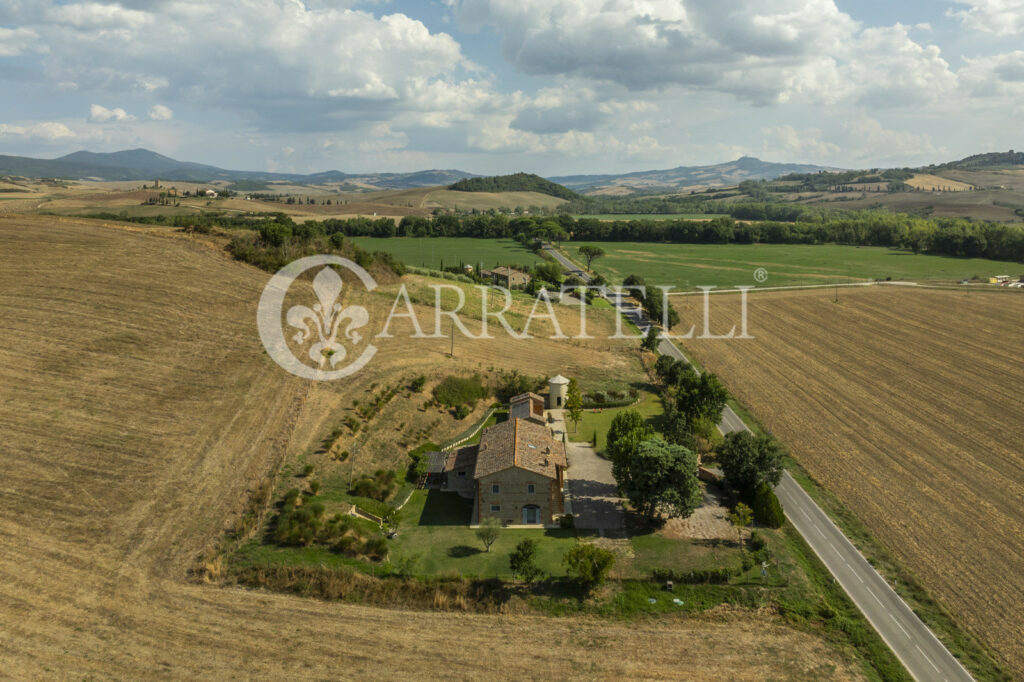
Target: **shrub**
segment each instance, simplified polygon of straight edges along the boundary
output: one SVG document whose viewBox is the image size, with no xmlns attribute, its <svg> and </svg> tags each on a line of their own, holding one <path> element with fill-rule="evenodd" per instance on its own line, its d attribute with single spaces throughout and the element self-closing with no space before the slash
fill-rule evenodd
<svg viewBox="0 0 1024 682">
<path fill-rule="evenodd" d="M 314 472 L 315 468 L 312 464 L 306 464 L 302 471 L 302 476 L 307 477 Z"/>
<path fill-rule="evenodd" d="M 780 528 L 785 522 L 785 515 L 777 497 L 769 485 L 763 481 L 758 484 L 750 498 L 750 505 L 756 520 L 763 525 L 773 528 Z"/>
<path fill-rule="evenodd" d="M 394 471 L 379 469 L 372 475 L 364 475 L 355 480 L 350 491 L 350 494 L 375 500 L 382 502 L 392 495 L 396 487 L 395 481 L 397 477 Z"/>
<path fill-rule="evenodd" d="M 309 484 L 310 491 L 314 496 L 318 494 L 322 484 L 317 480 L 312 480 Z"/>
<path fill-rule="evenodd" d="M 670 569 L 655 569 L 651 572 L 654 581 L 663 582 L 670 580 L 683 584 L 726 584 L 734 572 L 727 568 L 712 568 L 710 569 L 702 569 L 685 572 L 676 572 Z"/>
<path fill-rule="evenodd" d="M 377 536 L 366 539 L 362 551 L 365 555 L 378 560 L 386 556 L 388 551 L 387 542 L 385 538 L 381 536 Z"/>
<path fill-rule="evenodd" d="M 518 543 L 515 549 L 510 555 L 509 561 L 510 567 L 514 575 L 524 580 L 527 584 L 531 583 L 543 574 L 536 562 L 536 557 L 537 541 L 533 539 L 525 538 Z"/>
<path fill-rule="evenodd" d="M 574 516 L 571 514 L 566 514 L 558 518 L 560 528 L 565 529 L 570 529 L 574 528 Z"/>
<path fill-rule="evenodd" d="M 467 405 L 463 404 L 457 407 L 455 411 L 455 415 L 456 419 L 461 420 L 465 419 L 471 412 L 470 408 Z"/>
<path fill-rule="evenodd" d="M 589 591 L 602 584 L 615 561 L 615 556 L 612 552 L 591 544 L 578 543 L 563 556 L 563 562 L 569 575 L 575 578 L 578 583 L 585 589 Z"/>
<path fill-rule="evenodd" d="M 410 385 L 410 389 L 415 392 L 419 392 L 423 390 L 426 382 L 426 378 L 424 375 L 420 375 L 413 379 Z"/>
<path fill-rule="evenodd" d="M 433 389 L 433 396 L 437 402 L 451 408 L 455 408 L 460 405 L 475 405 L 477 401 L 484 398 L 489 394 L 489 390 L 482 384 L 478 376 L 464 378 L 449 376 Z"/>
</svg>

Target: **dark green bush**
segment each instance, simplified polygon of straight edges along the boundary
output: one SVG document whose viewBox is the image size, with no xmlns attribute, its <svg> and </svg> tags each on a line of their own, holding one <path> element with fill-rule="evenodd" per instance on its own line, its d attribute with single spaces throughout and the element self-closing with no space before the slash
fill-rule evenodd
<svg viewBox="0 0 1024 682">
<path fill-rule="evenodd" d="M 478 376 L 464 378 L 449 376 L 433 389 L 433 396 L 437 402 L 451 408 L 456 408 L 461 405 L 474 406 L 477 401 L 486 397 L 491 392 L 482 383 Z"/>
<path fill-rule="evenodd" d="M 757 523 L 773 528 L 778 528 L 785 524 L 785 515 L 776 495 L 767 483 L 760 482 L 750 497 L 750 505 Z"/>
<path fill-rule="evenodd" d="M 713 568 L 711 569 L 703 569 L 686 572 L 676 572 L 670 569 L 655 569 L 651 572 L 654 581 L 663 582 L 670 580 L 683 584 L 726 584 L 734 572 L 727 568 Z"/>
</svg>

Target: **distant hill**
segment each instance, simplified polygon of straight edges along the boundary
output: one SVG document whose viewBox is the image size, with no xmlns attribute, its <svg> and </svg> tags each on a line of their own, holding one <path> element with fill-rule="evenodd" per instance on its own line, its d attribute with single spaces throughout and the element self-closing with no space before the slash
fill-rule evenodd
<svg viewBox="0 0 1024 682">
<path fill-rule="evenodd" d="M 449 185 L 448 189 L 457 191 L 472 192 L 536 192 L 563 199 L 570 200 L 579 197 L 576 193 L 566 187 L 536 175 L 522 172 L 509 175 L 484 177 L 479 177 L 464 179 Z"/>
<path fill-rule="evenodd" d="M 1024 166 L 1024 152 L 1016 152 L 1012 149 L 1007 152 L 997 152 L 985 153 L 969 156 L 963 159 L 935 166 L 931 166 L 928 168 L 956 170 L 968 170 L 999 169 L 1017 166 Z"/>
<path fill-rule="evenodd" d="M 90 179 L 110 181 L 121 181 L 159 178 L 166 181 L 193 182 L 225 181 L 230 182 L 285 182 L 308 185 L 331 183 L 347 183 L 367 185 L 373 188 L 405 189 L 449 184 L 459 180 L 477 176 L 460 170 L 427 170 L 405 173 L 350 174 L 335 170 L 311 174 L 299 174 L 228 170 L 208 165 L 181 161 L 144 149 L 135 149 L 109 153 L 80 151 L 55 159 L 37 159 L 26 157 L 0 155 L 0 175 L 11 175 L 27 177 L 50 177 L 79 180 Z"/>
<path fill-rule="evenodd" d="M 734 161 L 706 166 L 682 166 L 670 169 L 643 171 L 621 174 L 558 176 L 549 179 L 580 192 L 594 191 L 601 188 L 620 187 L 639 191 L 663 189 L 675 189 L 697 186 L 713 187 L 735 185 L 745 180 L 773 179 L 792 173 L 810 173 L 836 169 L 808 164 L 793 164 L 766 162 L 753 157 L 742 157 Z"/>
</svg>

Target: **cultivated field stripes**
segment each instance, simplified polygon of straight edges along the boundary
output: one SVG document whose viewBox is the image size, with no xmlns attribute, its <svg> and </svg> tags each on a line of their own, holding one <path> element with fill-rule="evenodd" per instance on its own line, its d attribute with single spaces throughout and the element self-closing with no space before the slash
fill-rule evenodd
<svg viewBox="0 0 1024 682">
<path fill-rule="evenodd" d="M 794 455 L 827 489 L 834 491 L 911 570 L 973 630 L 1002 652 L 1019 673 L 1024 667 L 1024 649 L 1016 635 L 1024 626 L 1019 595 L 1024 594 L 1024 535 L 1019 530 L 1024 514 L 1024 407 L 1018 397 L 1024 393 L 1023 352 L 1015 342 L 1024 326 L 1024 297 L 886 288 L 841 292 L 839 304 L 818 292 L 755 295 L 751 297 L 750 322 L 754 342 L 689 341 L 687 346 L 728 384 L 774 433 L 792 448 Z"/>
<path fill-rule="evenodd" d="M 253 326 L 255 304 L 267 275 L 165 230 L 112 229 L 89 221 L 0 216 L 0 462 L 0 671 L 15 678 L 86 677 L 128 679 L 163 677 L 388 677 L 423 674 L 424 664 L 459 641 L 440 675 L 490 679 L 496 669 L 512 677 L 698 677 L 716 680 L 810 677 L 826 669 L 838 680 L 861 677 L 825 639 L 787 627 L 774 615 L 723 611 L 699 618 L 633 623 L 591 619 L 402 612 L 186 582 L 189 570 L 242 512 L 248 491 L 279 466 L 282 454 L 310 451 L 358 395 L 419 372 L 477 372 L 516 367 L 535 375 L 568 368 L 596 382 L 607 374 L 642 377 L 633 342 L 537 341 L 531 356 L 521 342 L 502 338 L 456 347 L 456 358 L 447 358 L 448 339 L 425 339 L 416 347 L 388 344 L 365 375 L 344 385 L 312 387 L 281 372 L 264 355 Z M 405 463 L 401 429 L 377 428 L 365 439 L 360 466 Z M 422 425 L 437 415 L 419 411 L 421 396 L 390 404 L 383 421 Z M 444 439 L 465 426 L 450 418 L 436 434 Z"/>
</svg>

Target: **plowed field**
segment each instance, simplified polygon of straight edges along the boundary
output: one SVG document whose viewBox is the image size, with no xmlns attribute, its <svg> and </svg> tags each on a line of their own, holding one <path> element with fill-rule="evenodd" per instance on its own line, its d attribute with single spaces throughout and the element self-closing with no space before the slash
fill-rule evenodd
<svg viewBox="0 0 1024 682">
<path fill-rule="evenodd" d="M 831 291 L 753 295 L 750 300 L 749 329 L 755 340 L 691 340 L 684 343 L 790 449 L 795 457 L 823 486 L 837 494 L 958 618 L 1000 652 L 1018 674 L 1024 675 L 1024 416 L 1024 296 L 883 287 L 842 291 L 836 304 Z M 728 330 L 726 311 L 739 308 L 721 304 L 713 332 Z"/>
<path fill-rule="evenodd" d="M 279 370 L 263 353 L 254 329 L 256 302 L 268 276 L 211 249 L 159 230 L 128 231 L 72 219 L 0 217 L 0 677 L 22 679 L 270 678 L 561 678 L 852 679 L 860 677 L 845 657 L 819 638 L 785 627 L 779 618 L 745 611 L 639 623 L 516 615 L 491 616 L 379 609 L 199 584 L 188 581 L 188 569 L 241 511 L 247 493 L 286 456 L 314 440 L 316 427 L 391 366 L 390 381 L 406 372 L 516 366 L 539 374 L 561 360 L 582 362 L 578 342 L 541 342 L 528 353 L 496 341 L 479 346 L 480 358 L 445 359 L 445 339 L 429 341 L 423 348 L 382 347 L 376 371 L 341 388 L 312 388 Z M 591 350 L 598 366 L 630 365 L 614 348 Z"/>
</svg>

